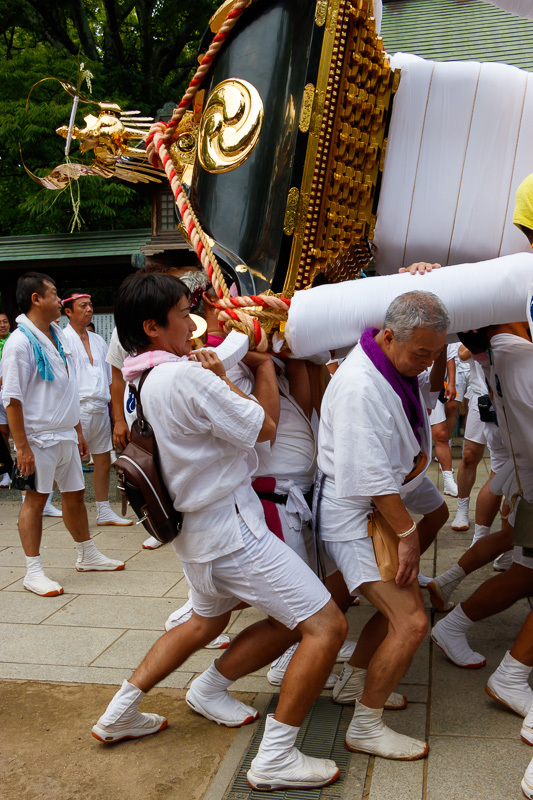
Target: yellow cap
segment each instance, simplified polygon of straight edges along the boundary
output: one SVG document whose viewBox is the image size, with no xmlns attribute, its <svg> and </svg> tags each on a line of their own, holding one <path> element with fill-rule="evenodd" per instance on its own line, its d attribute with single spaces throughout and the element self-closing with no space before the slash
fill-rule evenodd
<svg viewBox="0 0 533 800">
<path fill-rule="evenodd" d="M 513 214 L 513 224 L 533 230 L 533 173 L 525 178 L 519 186 L 516 193 L 514 213 Z"/>
</svg>

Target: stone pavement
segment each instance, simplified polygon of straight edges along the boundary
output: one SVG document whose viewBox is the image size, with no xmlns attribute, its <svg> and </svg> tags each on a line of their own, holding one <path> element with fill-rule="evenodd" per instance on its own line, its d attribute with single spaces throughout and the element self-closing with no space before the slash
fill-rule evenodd
<svg viewBox="0 0 533 800">
<path fill-rule="evenodd" d="M 40 598 L 23 590 L 24 559 L 17 532 L 18 493 L 0 489 L 0 679 L 118 685 L 129 675 L 161 633 L 166 616 L 186 599 L 188 586 L 170 545 L 154 551 L 142 551 L 141 544 L 146 535 L 140 525 L 124 529 L 95 527 L 95 504 L 88 505 L 92 534 L 100 550 L 127 563 L 125 571 L 116 573 L 77 573 L 74 568 L 76 552 L 61 519 L 45 518 L 42 554 L 47 575 L 63 584 L 66 593 L 56 598 Z M 397 763 L 355 754 L 351 756 L 349 800 L 403 800 L 479 800 L 480 795 L 499 800 L 521 798 L 520 780 L 533 752 L 520 739 L 520 718 L 494 703 L 484 692 L 485 682 L 515 638 L 530 607 L 525 600 L 495 618 L 478 623 L 469 639 L 473 648 L 487 657 L 487 667 L 480 670 L 461 670 L 449 663 L 428 638 L 422 645 L 401 685 L 410 703 L 403 712 L 387 712 L 388 722 L 397 730 L 430 741 L 429 759 L 411 763 Z M 422 561 L 421 570 L 428 575 L 438 574 L 452 565 L 470 543 L 472 533 L 456 534 L 450 528 L 457 501 L 447 497 L 451 519 Z M 232 736 L 227 756 L 205 796 L 205 800 L 222 798 L 256 726 L 248 726 Z M 181 690 L 218 655 L 215 651 L 201 650 L 160 685 Z M 241 698 L 264 709 L 275 689 L 267 683 L 265 668 L 237 682 L 234 688 L 251 696 Z M 355 639 L 372 611 L 363 599 L 360 606 L 349 610 L 350 638 Z M 491 565 L 463 581 L 455 599 L 465 599 L 481 581 L 494 574 Z M 234 613 L 228 632 L 232 636 L 262 615 L 252 609 Z M 488 458 L 479 465 L 476 490 L 485 482 L 489 468 Z M 440 472 L 432 464 L 431 475 L 442 490 Z M 435 615 L 426 603 L 431 623 Z"/>
</svg>

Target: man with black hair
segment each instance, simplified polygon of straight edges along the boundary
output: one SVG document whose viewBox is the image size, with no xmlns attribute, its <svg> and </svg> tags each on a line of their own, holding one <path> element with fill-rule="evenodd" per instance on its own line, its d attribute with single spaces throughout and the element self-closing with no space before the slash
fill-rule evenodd
<svg viewBox="0 0 533 800">
<path fill-rule="evenodd" d="M 258 790 L 320 787 L 333 782 L 340 773 L 334 761 L 307 757 L 294 747 L 299 727 L 321 690 L 345 636 L 347 622 L 321 582 L 299 558 L 267 529 L 260 501 L 250 485 L 257 462 L 255 441 L 273 441 L 277 427 L 269 411 L 278 404 L 276 378 L 272 360 L 264 354 L 249 353 L 245 362 L 255 373 L 255 401 L 242 393 L 227 379 L 222 363 L 213 351 L 200 351 L 192 361 L 188 357 L 194 324 L 190 319 L 189 292 L 182 282 L 165 275 L 133 275 L 125 280 L 116 298 L 115 317 L 121 345 L 136 356 L 125 359 L 124 378 L 137 383 L 146 369 L 153 368 L 142 386 L 143 413 L 153 428 L 158 445 L 162 475 L 176 508 L 184 513 L 183 527 L 173 544 L 191 588 L 193 611 L 191 619 L 161 636 L 130 679 L 124 683 L 92 730 L 94 736 L 105 743 L 157 733 L 167 725 L 160 715 L 139 713 L 138 706 L 145 693 L 183 663 L 189 656 L 223 631 L 233 611 L 241 601 L 258 608 L 269 616 L 240 633 L 214 664 L 191 684 L 185 700 L 192 709 L 217 723 L 237 727 L 257 719 L 257 711 L 235 700 L 226 690 L 235 680 L 264 666 L 301 637 L 300 644 L 287 670 L 275 714 L 267 718 L 263 739 L 248 773 L 248 782 Z"/>
<path fill-rule="evenodd" d="M 80 424 L 94 462 L 93 484 L 97 509 L 97 526 L 128 526 L 133 524 L 133 520 L 118 516 L 112 509 L 109 502 L 109 486 L 112 444 L 111 427 L 108 405 L 110 401 L 111 368 L 106 362 L 108 346 L 102 337 L 88 330 L 93 316 L 93 308 L 90 295 L 80 290 L 69 290 L 62 301 L 63 309 L 70 322 L 63 331 L 63 336 L 70 348 L 78 385 L 80 404 Z"/>
<path fill-rule="evenodd" d="M 122 570 L 125 563 L 108 558 L 99 552 L 89 534 L 86 509 L 84 503 L 84 481 L 80 458 L 89 452 L 81 431 L 78 392 L 70 352 L 63 339 L 58 325 L 53 322 L 60 314 L 61 306 L 53 280 L 46 274 L 30 272 L 19 278 L 15 297 L 22 314 L 17 317 L 18 328 L 10 337 L 4 348 L 2 360 L 3 372 L 2 400 L 6 408 L 10 429 L 17 451 L 17 465 L 22 477 L 35 482 L 28 484 L 25 501 L 19 514 L 19 531 L 26 558 L 27 572 L 23 582 L 26 589 L 42 596 L 53 596 L 63 593 L 63 586 L 45 576 L 39 552 L 42 533 L 42 511 L 55 480 L 62 494 L 63 519 L 76 544 L 78 555 L 76 566 L 77 571 L 107 571 Z"/>
</svg>

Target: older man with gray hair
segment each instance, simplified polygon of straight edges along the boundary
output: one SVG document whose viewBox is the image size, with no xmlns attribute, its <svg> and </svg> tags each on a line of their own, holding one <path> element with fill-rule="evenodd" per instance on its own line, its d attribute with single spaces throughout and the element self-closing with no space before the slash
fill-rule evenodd
<svg viewBox="0 0 533 800">
<path fill-rule="evenodd" d="M 389 305 L 382 330 L 368 329 L 336 373 L 324 396 L 318 442 L 319 489 L 318 512 L 319 532 L 327 575 L 340 571 L 351 594 L 363 594 L 378 610 L 365 626 L 353 656 L 345 666 L 333 695 L 334 702 L 355 705 L 354 715 L 345 738 L 349 750 L 400 760 L 414 760 L 425 756 L 429 748 L 427 743 L 399 734 L 384 725 L 382 717 L 383 708 L 405 708 L 406 698 L 393 692 L 427 631 L 428 625 L 417 580 L 420 552 L 427 548 L 449 515 L 443 498 L 425 473 L 430 460 L 431 440 L 427 409 L 431 405 L 417 379 L 438 357 L 445 346 L 449 316 L 441 300 L 431 293 L 415 291 L 401 295 Z M 368 534 L 368 515 L 377 508 L 391 528 L 391 540 L 396 533 L 399 566 L 394 579 L 383 579 Z M 424 515 L 417 524 L 411 519 L 410 512 Z"/>
</svg>

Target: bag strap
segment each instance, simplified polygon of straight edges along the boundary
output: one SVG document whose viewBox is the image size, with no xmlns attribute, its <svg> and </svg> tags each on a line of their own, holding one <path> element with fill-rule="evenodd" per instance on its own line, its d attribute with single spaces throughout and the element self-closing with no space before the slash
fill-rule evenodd
<svg viewBox="0 0 533 800">
<path fill-rule="evenodd" d="M 144 429 L 146 422 L 141 402 L 140 394 L 146 378 L 153 368 L 153 366 L 143 372 L 140 379 L 138 387 L 137 387 L 132 383 L 129 384 L 129 389 L 135 397 L 137 420 L 141 429 Z"/>
</svg>

